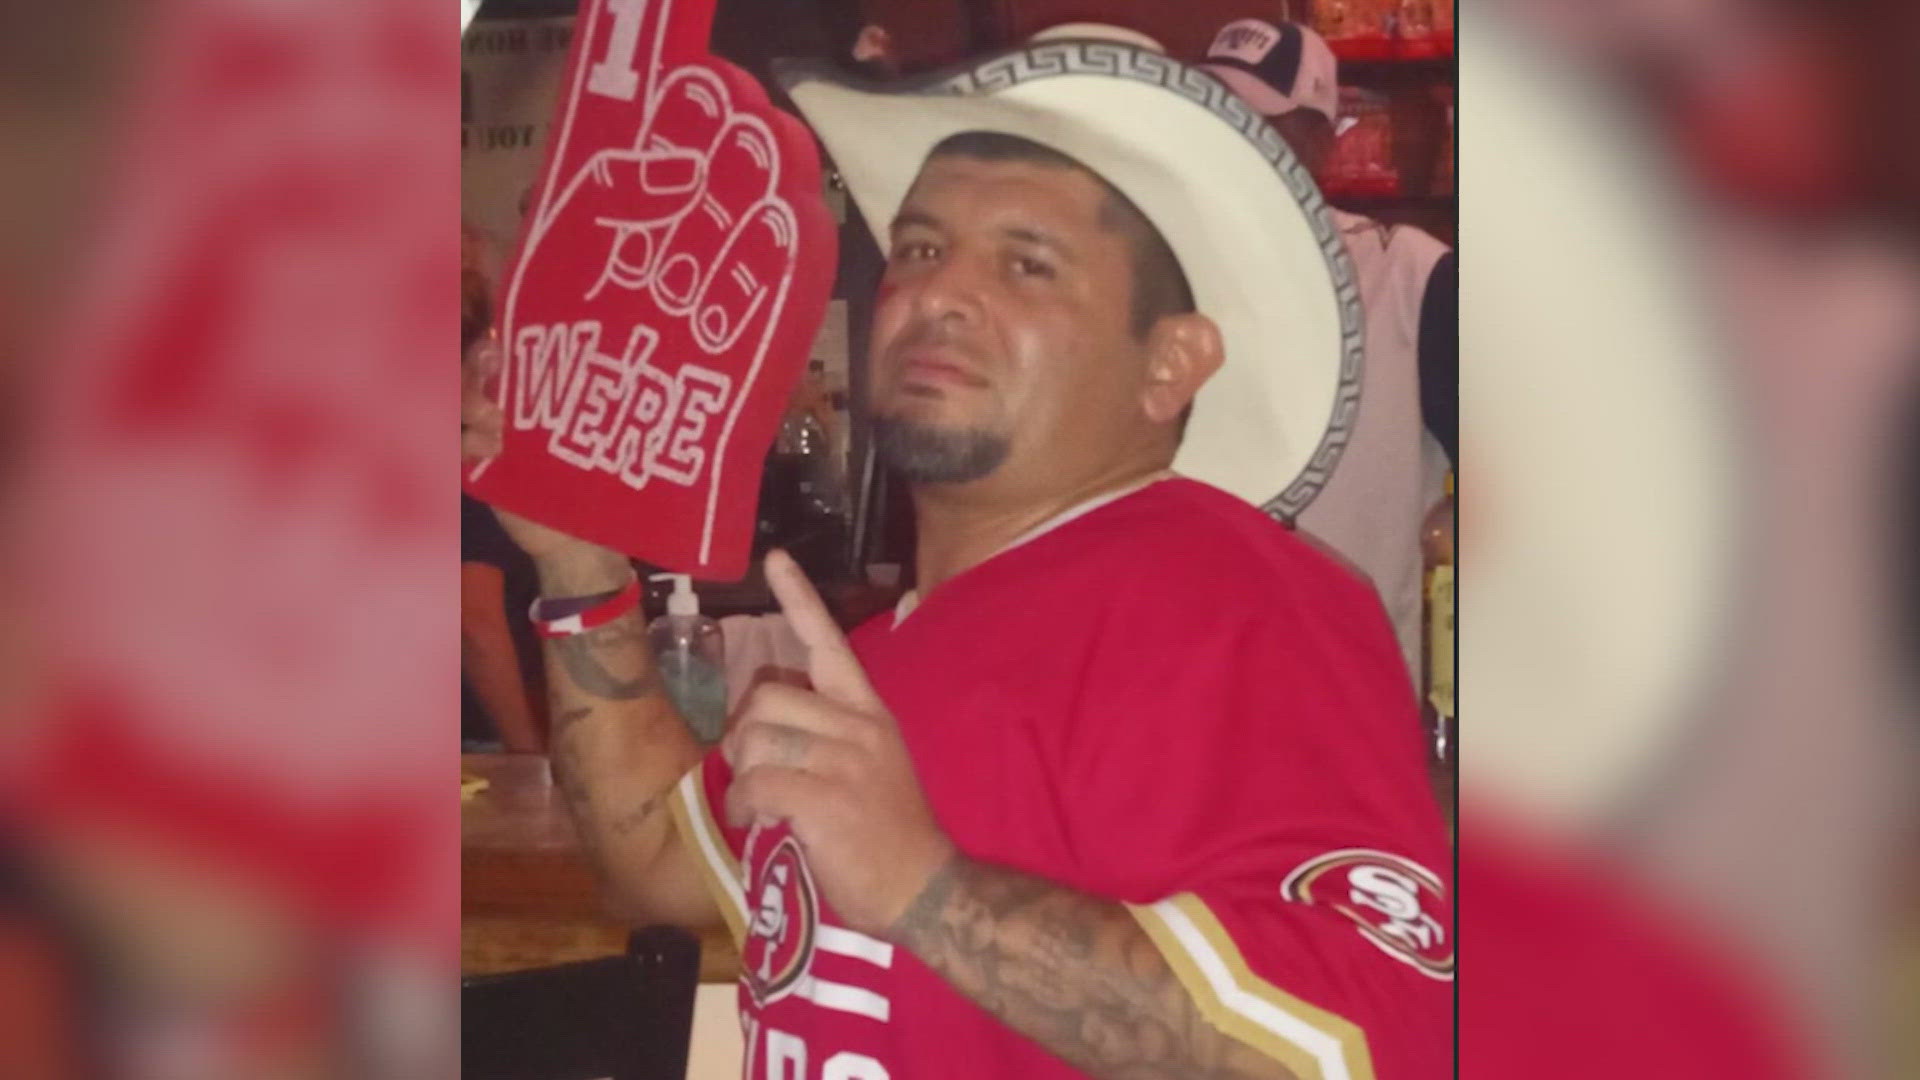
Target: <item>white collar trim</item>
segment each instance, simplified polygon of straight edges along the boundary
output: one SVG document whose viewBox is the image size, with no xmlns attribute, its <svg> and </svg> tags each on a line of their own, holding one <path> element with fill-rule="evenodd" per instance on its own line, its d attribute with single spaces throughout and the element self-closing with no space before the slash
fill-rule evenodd
<svg viewBox="0 0 1920 1080">
<path fill-rule="evenodd" d="M 1048 519 L 1018 536 L 991 555 L 989 559 L 996 557 L 1033 540 L 1074 520 L 1161 481 L 1177 475 L 1172 469 L 1159 471 L 1110 491 L 1092 497 Z M 903 594 L 895 606 L 893 626 L 897 628 L 920 604 L 919 590 L 915 589 Z"/>
</svg>

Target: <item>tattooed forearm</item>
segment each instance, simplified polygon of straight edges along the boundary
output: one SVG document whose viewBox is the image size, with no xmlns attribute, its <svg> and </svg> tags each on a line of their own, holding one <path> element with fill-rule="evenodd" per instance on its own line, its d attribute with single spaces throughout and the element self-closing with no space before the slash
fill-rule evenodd
<svg viewBox="0 0 1920 1080">
<path fill-rule="evenodd" d="M 1219 1031 L 1204 1018 L 1143 929 L 1121 904 L 1089 897 L 1044 880 L 955 855 L 893 926 L 890 935 L 977 1004 L 1081 1070 L 1103 1080 L 1244 1080 L 1292 1077 L 1279 1063 Z"/>
<path fill-rule="evenodd" d="M 556 771 L 556 779 L 568 803 L 578 837 L 606 897 L 616 914 L 627 913 L 635 898 L 624 871 L 652 845 L 637 850 L 631 846 L 649 836 L 657 843 L 660 829 L 668 827 L 664 816 L 666 793 L 647 796 L 619 811 L 598 812 L 576 770 Z"/>
<path fill-rule="evenodd" d="M 637 921 L 680 921 L 702 926 L 719 915 L 699 888 L 696 865 L 678 852 L 668 808 L 674 786 L 700 760 L 702 749 L 679 716 L 655 668 L 646 640 L 644 614 L 636 609 L 590 631 L 546 640 L 544 651 L 553 725 L 549 743 L 553 778 L 568 807 L 584 851 L 601 882 L 603 895 L 615 915 Z M 574 550 L 535 564 L 543 597 L 573 599 L 573 610 L 601 601 L 633 581 L 633 569 L 625 557 L 608 550 Z"/>
<path fill-rule="evenodd" d="M 547 669 L 553 722 L 549 742 L 553 779 L 568 808 L 584 850 L 616 911 L 644 913 L 652 861 L 665 847 L 672 825 L 665 811 L 672 786 L 699 759 L 700 749 L 673 707 L 648 653 L 640 612 L 633 612 L 596 629 L 546 642 Z"/>
<path fill-rule="evenodd" d="M 555 779 L 568 805 L 582 841 L 595 863 L 599 862 L 603 846 L 602 837 L 615 841 L 623 841 L 653 821 L 665 805 L 665 792 L 645 797 L 621 810 L 603 814 L 596 813 L 586 785 L 580 778 L 577 768 L 555 769 Z"/>
<path fill-rule="evenodd" d="M 636 613 L 586 632 L 552 640 L 553 652 L 567 676 L 579 691 L 596 698 L 615 701 L 633 700 L 657 693 L 660 689 L 658 678 L 645 652 L 644 629 Z"/>
</svg>

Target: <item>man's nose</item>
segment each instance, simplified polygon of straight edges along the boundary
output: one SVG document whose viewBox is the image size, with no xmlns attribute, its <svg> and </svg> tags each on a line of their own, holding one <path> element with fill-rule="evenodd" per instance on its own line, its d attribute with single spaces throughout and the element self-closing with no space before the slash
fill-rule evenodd
<svg viewBox="0 0 1920 1080">
<path fill-rule="evenodd" d="M 966 254 L 955 252 L 926 268 L 916 283 L 915 303 L 917 314 L 926 319 L 936 321 L 970 321 L 979 315 L 986 283 L 985 270 L 978 259 Z"/>
</svg>

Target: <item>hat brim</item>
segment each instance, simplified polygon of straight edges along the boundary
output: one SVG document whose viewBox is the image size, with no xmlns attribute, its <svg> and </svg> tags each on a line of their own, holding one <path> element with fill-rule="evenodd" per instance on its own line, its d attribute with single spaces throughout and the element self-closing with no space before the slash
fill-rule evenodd
<svg viewBox="0 0 1920 1080">
<path fill-rule="evenodd" d="M 950 135 L 978 129 L 1025 137 L 1078 160 L 1127 195 L 1159 229 L 1185 270 L 1198 309 L 1220 327 L 1226 363 L 1198 394 L 1174 468 L 1290 520 L 1312 500 L 1331 473 L 1356 417 L 1359 396 L 1362 320 L 1352 269 L 1316 186 L 1276 133 L 1216 79 L 1162 55 L 1115 42 L 1071 40 L 1037 44 L 915 80 L 879 85 L 856 81 L 823 64 L 781 63 L 775 74 L 822 141 L 883 250 L 888 228 L 931 148 Z"/>
</svg>

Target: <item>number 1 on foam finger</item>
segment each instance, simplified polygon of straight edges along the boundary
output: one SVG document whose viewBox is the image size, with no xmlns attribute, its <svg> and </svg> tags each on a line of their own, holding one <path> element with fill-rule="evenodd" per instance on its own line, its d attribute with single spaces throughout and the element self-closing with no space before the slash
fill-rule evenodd
<svg viewBox="0 0 1920 1080">
<path fill-rule="evenodd" d="M 632 101 L 636 96 L 640 81 L 634 62 L 647 5 L 658 0 L 608 0 L 607 7 L 614 16 L 606 57 L 594 63 L 589 72 L 588 89 L 592 92 L 624 101 Z"/>
</svg>

